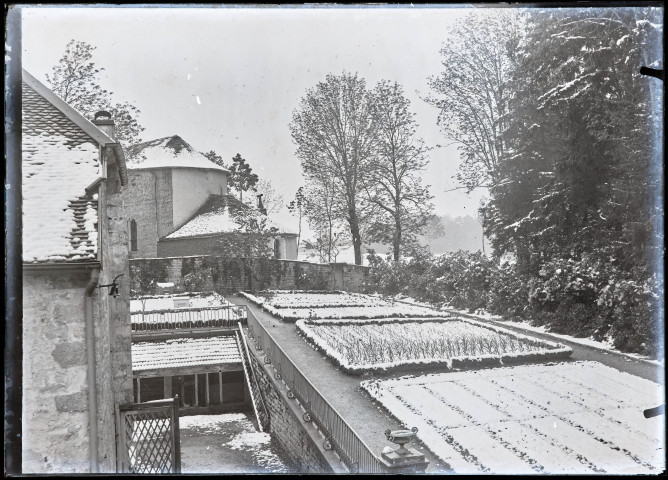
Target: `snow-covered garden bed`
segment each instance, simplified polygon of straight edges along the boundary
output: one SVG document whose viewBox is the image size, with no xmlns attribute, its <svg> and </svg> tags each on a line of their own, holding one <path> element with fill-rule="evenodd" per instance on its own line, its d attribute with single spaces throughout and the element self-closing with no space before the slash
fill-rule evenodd
<svg viewBox="0 0 668 480">
<path fill-rule="evenodd" d="M 429 308 L 384 300 L 379 297 L 343 292 L 274 291 L 263 291 L 254 295 L 246 292 L 240 292 L 243 296 L 257 304 L 270 313 L 286 321 L 295 321 L 301 319 L 369 319 L 395 317 L 441 317 L 448 315 Z"/>
<path fill-rule="evenodd" d="M 663 389 L 653 382 L 619 371 L 596 362 L 567 362 L 536 365 L 529 365 L 381 380 L 364 381 L 361 386 L 406 426 L 418 428 L 418 436 L 427 447 L 451 466 L 455 473 L 560 474 L 657 474 L 665 469 L 665 419 L 663 415 L 647 419 L 643 415 L 643 410 L 665 403 Z"/>
<path fill-rule="evenodd" d="M 324 352 L 347 373 L 360 373 L 373 370 L 386 370 L 408 365 L 442 365 L 448 368 L 469 366 L 492 362 L 516 362 L 533 359 L 563 358 L 571 354 L 571 348 L 559 344 L 540 340 L 503 329 L 464 319 L 436 319 L 432 318 L 410 319 L 389 318 L 381 320 L 350 320 L 328 321 L 298 320 L 296 326 L 309 342 Z"/>
</svg>

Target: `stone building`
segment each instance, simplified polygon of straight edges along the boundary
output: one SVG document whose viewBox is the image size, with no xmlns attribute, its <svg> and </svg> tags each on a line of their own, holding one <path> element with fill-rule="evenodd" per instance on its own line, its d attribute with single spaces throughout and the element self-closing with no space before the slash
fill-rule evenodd
<svg viewBox="0 0 668 480">
<path fill-rule="evenodd" d="M 98 118 L 91 123 L 28 73 L 23 71 L 22 91 L 23 295 L 22 462 L 24 474 L 116 472 L 115 405 L 132 402 L 131 341 L 127 225 L 123 212 L 122 187 L 128 183 L 123 150 L 114 139 L 113 122 L 110 118 Z"/>
<path fill-rule="evenodd" d="M 233 214 L 241 210 L 256 216 L 261 209 L 255 210 L 228 194 L 228 170 L 211 161 L 178 136 L 174 135 L 138 144 L 128 149 L 128 168 L 129 182 L 126 199 L 130 237 L 131 258 L 148 258 L 195 255 L 217 255 L 226 236 L 239 229 Z M 266 219 L 269 224 L 276 227 L 278 233 L 270 240 L 275 259 L 297 259 L 297 235 L 289 230 Z"/>
</svg>

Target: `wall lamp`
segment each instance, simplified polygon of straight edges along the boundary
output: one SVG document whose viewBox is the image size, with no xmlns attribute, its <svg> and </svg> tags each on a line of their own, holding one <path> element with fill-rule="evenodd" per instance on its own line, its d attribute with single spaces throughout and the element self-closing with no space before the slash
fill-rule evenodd
<svg viewBox="0 0 668 480">
<path fill-rule="evenodd" d="M 125 275 L 123 274 L 119 274 L 121 275 L 116 276 L 111 284 L 101 285 L 98 286 L 98 288 L 106 287 L 110 287 L 109 295 L 114 297 L 115 299 L 119 294 L 119 288 L 117 283 L 117 279 Z"/>
</svg>

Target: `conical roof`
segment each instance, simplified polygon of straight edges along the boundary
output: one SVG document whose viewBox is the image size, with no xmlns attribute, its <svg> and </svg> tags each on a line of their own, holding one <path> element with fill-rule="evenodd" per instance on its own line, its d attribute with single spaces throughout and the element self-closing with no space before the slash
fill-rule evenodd
<svg viewBox="0 0 668 480">
<path fill-rule="evenodd" d="M 127 149 L 127 167 L 133 170 L 142 169 L 165 168 L 193 168 L 217 170 L 228 172 L 228 170 L 214 163 L 201 153 L 196 150 L 178 135 L 174 135 L 145 142 L 132 146 Z"/>
</svg>

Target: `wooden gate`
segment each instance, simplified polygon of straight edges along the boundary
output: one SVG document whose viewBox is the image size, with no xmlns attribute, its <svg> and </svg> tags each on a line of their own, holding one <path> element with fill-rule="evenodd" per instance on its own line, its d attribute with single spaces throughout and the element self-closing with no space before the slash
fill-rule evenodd
<svg viewBox="0 0 668 480">
<path fill-rule="evenodd" d="M 119 473 L 181 473 L 180 445 L 179 432 L 179 403 L 178 395 L 172 399 L 168 399 L 134 404 L 120 405 L 117 416 L 118 446 L 118 462 L 117 469 Z"/>
</svg>

